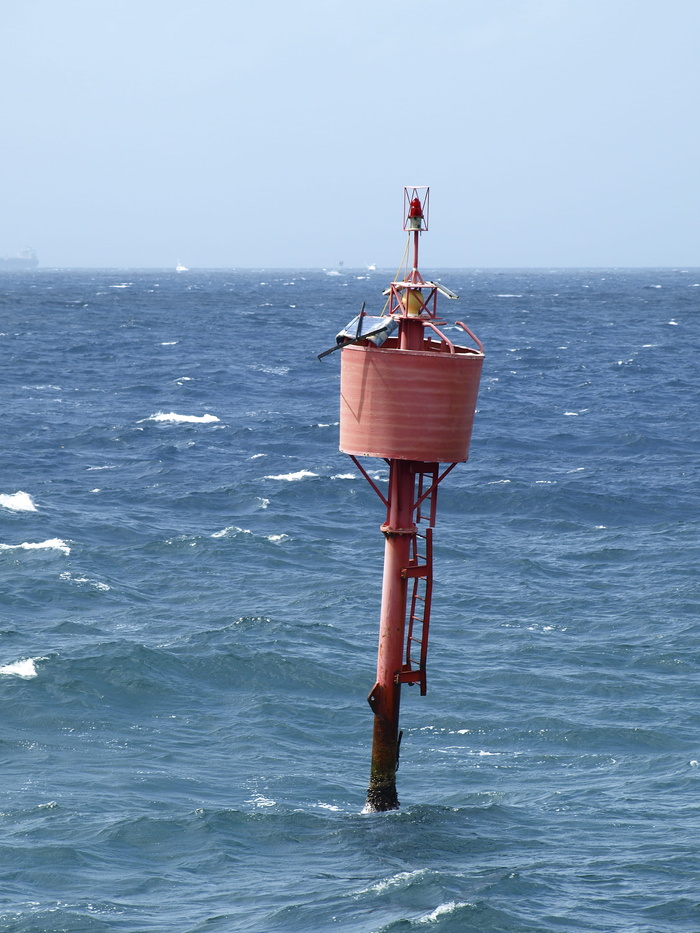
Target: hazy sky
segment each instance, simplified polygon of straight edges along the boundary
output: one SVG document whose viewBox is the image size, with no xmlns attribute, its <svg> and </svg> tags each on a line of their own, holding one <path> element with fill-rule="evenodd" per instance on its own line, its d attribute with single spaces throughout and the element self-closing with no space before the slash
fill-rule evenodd
<svg viewBox="0 0 700 933">
<path fill-rule="evenodd" d="M 402 207 L 403 185 L 431 185 L 431 228 L 421 244 L 424 266 L 700 266 L 700 0 L 3 0 L 0 21 L 0 257 L 32 245 L 45 266 L 174 266 L 178 258 L 191 267 L 275 267 L 396 266 L 403 250 Z"/>
</svg>

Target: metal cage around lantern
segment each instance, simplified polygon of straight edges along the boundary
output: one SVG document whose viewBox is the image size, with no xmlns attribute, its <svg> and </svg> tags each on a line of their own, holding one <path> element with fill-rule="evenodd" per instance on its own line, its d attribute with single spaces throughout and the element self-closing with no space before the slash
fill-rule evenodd
<svg viewBox="0 0 700 933">
<path fill-rule="evenodd" d="M 404 188 L 404 218 L 403 227 L 404 231 L 410 232 L 415 230 L 424 231 L 428 231 L 429 211 L 429 186 L 408 186 Z M 412 223 L 417 217 L 420 222 L 418 225 Z M 418 206 L 419 213 L 415 213 Z"/>
</svg>

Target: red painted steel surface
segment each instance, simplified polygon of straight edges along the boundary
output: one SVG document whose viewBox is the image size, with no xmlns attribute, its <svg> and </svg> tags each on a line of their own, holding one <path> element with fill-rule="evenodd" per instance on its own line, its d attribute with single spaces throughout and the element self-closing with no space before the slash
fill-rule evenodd
<svg viewBox="0 0 700 933">
<path fill-rule="evenodd" d="M 375 714 L 368 805 L 370 809 L 386 810 L 398 807 L 395 781 L 399 744 L 399 715 L 401 684 L 397 676 L 403 665 L 408 583 L 402 571 L 410 564 L 412 541 L 416 531 L 414 520 L 415 474 L 412 464 L 399 460 L 391 465 L 388 495 L 387 521 L 383 527 L 385 538 L 385 551 L 376 682 L 370 697 L 370 703 Z"/>
<path fill-rule="evenodd" d="M 452 299 L 457 296 L 433 282 L 426 282 L 418 270 L 418 247 L 420 232 L 427 229 L 428 188 L 422 199 L 417 188 L 404 189 L 404 227 L 413 238 L 413 264 L 402 280 L 390 283 L 388 316 L 399 323 L 397 335 L 378 347 L 357 338 L 341 349 L 340 449 L 351 456 L 387 508 L 386 522 L 380 527 L 386 539 L 376 681 L 367 698 L 374 715 L 372 758 L 366 808 L 369 812 L 390 810 L 399 807 L 396 785 L 400 741 L 399 716 L 402 683 L 419 684 L 421 695 L 426 691 L 426 665 L 432 589 L 432 527 L 435 523 L 437 486 L 458 462 L 467 460 L 484 355 L 482 344 L 463 322 L 455 322 L 476 344 L 479 350 L 453 344 L 437 325 L 437 291 Z M 386 497 L 355 458 L 366 456 L 387 459 L 390 471 Z M 419 534 L 416 524 L 430 514 L 425 536 Z M 425 541 L 425 553 L 419 553 L 418 538 Z M 438 463 L 450 464 L 441 473 Z"/>
<path fill-rule="evenodd" d="M 400 350 L 386 344 L 381 348 L 355 345 L 343 348 L 341 357 L 340 450 L 351 455 L 432 462 L 458 462 L 467 461 L 483 358 L 482 353 L 455 346 L 453 354 L 447 350 Z"/>
</svg>

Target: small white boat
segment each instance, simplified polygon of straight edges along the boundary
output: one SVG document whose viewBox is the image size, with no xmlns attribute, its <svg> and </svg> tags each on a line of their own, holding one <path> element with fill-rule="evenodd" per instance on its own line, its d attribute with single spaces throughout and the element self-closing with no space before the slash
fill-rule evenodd
<svg viewBox="0 0 700 933">
<path fill-rule="evenodd" d="M 178 260 L 177 263 L 176 268 L 176 272 L 183 272 L 190 271 L 188 267 L 182 264 L 181 260 Z"/>
</svg>

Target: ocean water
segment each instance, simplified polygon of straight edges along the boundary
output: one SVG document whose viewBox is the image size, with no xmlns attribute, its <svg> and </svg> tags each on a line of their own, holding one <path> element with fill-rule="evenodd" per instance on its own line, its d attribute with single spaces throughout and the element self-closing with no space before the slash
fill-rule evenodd
<svg viewBox="0 0 700 933">
<path fill-rule="evenodd" d="M 699 514 L 700 270 L 426 270 L 460 293 L 460 303 L 443 302 L 443 314 L 466 321 L 486 345 L 486 358 L 469 462 L 454 469 L 441 488 L 435 537 L 435 584 L 426 698 L 404 689 L 398 812 L 363 815 L 373 723 L 366 696 L 374 681 L 383 549 L 380 500 L 338 448 L 339 354 L 316 360 L 363 302 L 378 313 L 391 272 L 253 271 L 50 271 L 0 276 L 0 375 L 3 435 L 0 451 L 0 671 L 2 756 L 0 930 L 15 933 L 239 933 L 404 933 L 697 932 L 700 928 Z M 365 461 L 379 485 L 387 480 L 385 463 Z"/>
</svg>

